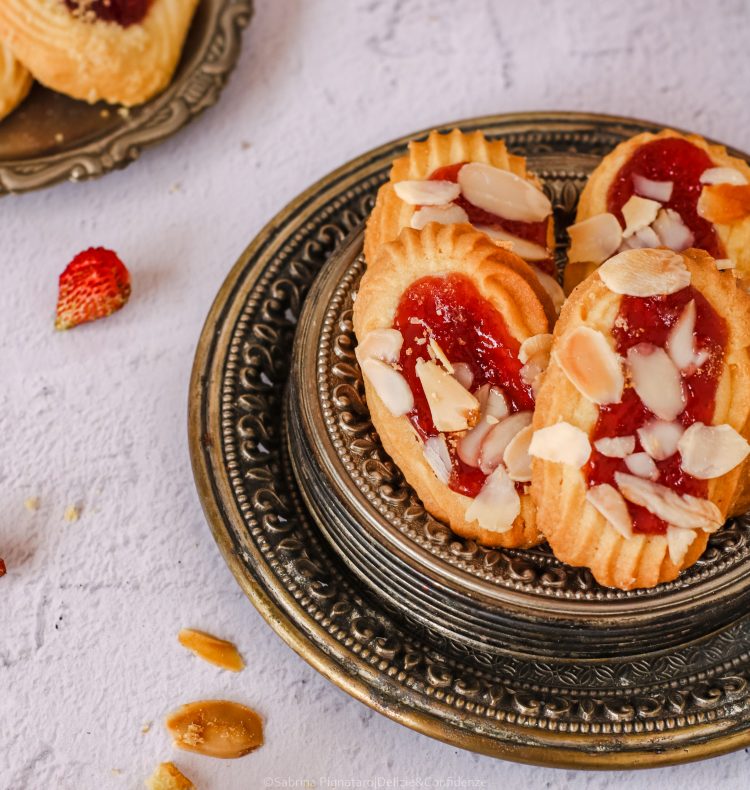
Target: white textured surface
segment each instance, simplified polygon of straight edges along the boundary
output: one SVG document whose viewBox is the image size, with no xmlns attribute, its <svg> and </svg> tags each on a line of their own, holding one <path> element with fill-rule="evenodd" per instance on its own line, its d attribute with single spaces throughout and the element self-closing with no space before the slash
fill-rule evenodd
<svg viewBox="0 0 750 790">
<path fill-rule="evenodd" d="M 209 304 L 232 263 L 262 224 L 309 183 L 355 155 L 398 135 L 450 120 L 486 113 L 539 109 L 577 109 L 636 115 L 694 129 L 748 150 L 750 145 L 748 5 L 736 2 L 592 2 L 388 0 L 260 0 L 239 67 L 217 108 L 125 171 L 95 182 L 2 200 L 0 433 L 4 449 L 0 470 L 0 547 L 10 571 L 0 582 L 0 787 L 16 790 L 138 788 L 157 761 L 174 757 L 203 790 L 253 790 L 268 777 L 297 780 L 296 787 L 327 787 L 318 780 L 433 779 L 475 779 L 492 788 L 746 788 L 750 761 L 745 751 L 700 764 L 631 775 L 589 774 L 522 767 L 459 751 L 402 728 L 344 695 L 284 646 L 239 591 L 209 535 L 193 486 L 186 441 L 186 393 L 194 347 Z M 240 761 L 222 762 L 174 752 L 159 720 L 183 700 L 229 696 L 257 707 L 267 719 L 267 744 Z M 132 303 L 111 319 L 61 335 L 51 329 L 58 274 L 73 254 L 94 243 L 118 249 L 134 276 Z M 225 674 L 195 659 L 176 643 L 176 633 L 183 626 L 202 627 L 236 640 L 249 665 L 241 675 Z M 62 513 L 71 502 L 83 507 L 79 522 L 66 524 Z M 27 496 L 40 496 L 41 508 L 32 515 L 23 505 Z"/>
</svg>

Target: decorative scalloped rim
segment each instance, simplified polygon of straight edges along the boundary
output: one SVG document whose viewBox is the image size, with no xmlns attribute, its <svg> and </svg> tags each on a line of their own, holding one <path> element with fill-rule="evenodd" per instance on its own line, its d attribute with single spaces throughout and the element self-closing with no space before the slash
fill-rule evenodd
<svg viewBox="0 0 750 790">
<path fill-rule="evenodd" d="M 123 168 L 138 158 L 143 149 L 159 143 L 177 132 L 205 109 L 216 103 L 239 56 L 243 30 L 251 20 L 254 0 L 216 0 L 217 8 L 211 12 L 215 22 L 209 36 L 201 44 L 205 54 L 189 71 L 178 78 L 161 94 L 139 108 L 135 121 L 74 149 L 45 156 L 0 162 L 0 196 L 43 188 L 66 180 L 80 181 L 101 176 L 113 170 Z"/>
</svg>

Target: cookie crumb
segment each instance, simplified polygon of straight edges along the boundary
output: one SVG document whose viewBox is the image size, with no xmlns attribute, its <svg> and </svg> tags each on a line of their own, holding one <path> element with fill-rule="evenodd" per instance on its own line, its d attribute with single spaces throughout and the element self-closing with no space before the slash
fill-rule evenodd
<svg viewBox="0 0 750 790">
<path fill-rule="evenodd" d="M 149 732 L 150 731 L 152 726 L 152 722 L 147 722 L 142 725 L 141 729 L 141 733 L 145 734 Z"/>
<path fill-rule="evenodd" d="M 105 119 L 110 117 L 110 112 L 108 108 L 105 108 L 100 111 L 100 117 Z"/>
<path fill-rule="evenodd" d="M 195 790 L 194 784 L 171 762 L 166 762 L 158 765 L 151 777 L 145 781 L 145 786 L 150 790 Z"/>
<path fill-rule="evenodd" d="M 242 141 L 241 144 L 241 149 L 244 150 L 248 150 L 252 147 L 252 143 L 248 141 Z"/>
<path fill-rule="evenodd" d="M 122 775 L 123 772 L 122 769 L 116 768 L 112 768 L 110 772 L 114 775 Z"/>
<path fill-rule="evenodd" d="M 27 510 L 31 512 L 35 512 L 39 510 L 40 505 L 40 501 L 39 497 L 29 497 L 24 501 L 24 505 Z"/>
<path fill-rule="evenodd" d="M 66 522 L 71 523 L 78 521 L 80 514 L 80 508 L 75 505 L 68 505 L 64 513 L 64 518 Z"/>
<path fill-rule="evenodd" d="M 117 110 L 118 115 L 123 118 L 125 119 L 129 118 L 130 114 L 130 112 L 129 108 L 125 107 L 119 107 Z"/>
<path fill-rule="evenodd" d="M 64 135 L 59 132 L 55 134 L 54 138 L 56 143 L 60 143 L 64 142 Z"/>
</svg>

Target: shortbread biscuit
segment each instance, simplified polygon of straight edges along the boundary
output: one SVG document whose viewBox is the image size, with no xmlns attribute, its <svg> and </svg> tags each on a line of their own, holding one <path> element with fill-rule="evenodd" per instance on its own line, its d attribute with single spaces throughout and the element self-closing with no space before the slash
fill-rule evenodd
<svg viewBox="0 0 750 790">
<path fill-rule="evenodd" d="M 7 47 L 0 43 L 0 120 L 10 114 L 23 100 L 30 90 L 33 80 L 28 70 L 15 58 Z"/>
<path fill-rule="evenodd" d="M 91 103 L 101 100 L 131 106 L 144 102 L 168 86 L 178 62 L 191 20 L 198 0 L 144 0 L 147 6 L 146 14 L 135 22 L 119 13 L 120 0 L 78 0 L 68 3 L 64 0 L 3 0 L 0 4 L 0 37 L 37 80 L 51 89 Z"/>
<path fill-rule="evenodd" d="M 358 341 L 357 355 L 361 366 L 371 418 L 385 448 L 432 515 L 448 524 L 455 533 L 487 545 L 527 547 L 541 542 L 528 489 L 530 462 L 523 440 L 529 438 L 534 386 L 548 359 L 549 325 L 543 301 L 546 297 L 529 267 L 518 257 L 467 225 L 430 224 L 422 230 L 404 229 L 397 240 L 378 247 L 363 278 L 354 304 L 354 325 Z"/>
<path fill-rule="evenodd" d="M 642 247 L 665 246 L 678 251 L 691 246 L 706 250 L 720 261 L 720 266 L 734 265 L 742 278 L 750 278 L 750 166 L 743 160 L 728 154 L 724 146 L 709 143 L 698 135 L 683 135 L 668 128 L 657 134 L 642 133 L 623 142 L 604 158 L 592 173 L 580 197 L 577 211 L 576 224 L 611 211 L 610 195 L 614 200 L 613 187 L 623 168 L 629 166 L 634 155 L 644 146 L 670 140 L 678 140 L 693 147 L 654 154 L 654 166 L 672 174 L 655 183 L 642 182 L 639 188 L 633 185 L 633 194 L 655 201 L 658 205 L 652 208 L 670 208 L 679 215 L 694 211 L 714 218 L 711 223 L 705 216 L 700 218 L 709 224 L 699 229 L 703 242 L 692 233 L 693 238 L 681 232 L 679 221 L 672 214 L 670 221 L 664 214 L 643 226 L 641 235 L 631 235 L 626 243 Z M 605 250 L 601 260 L 586 260 L 586 255 L 575 254 L 572 243 L 564 280 L 567 294 L 616 249 Z M 671 182 L 674 188 L 669 198 L 661 192 L 664 186 Z M 682 194 L 678 187 L 683 177 L 691 186 Z M 711 183 L 701 184 L 699 178 L 708 170 L 715 172 L 704 175 Z M 711 240 L 710 224 L 715 228 L 715 243 Z M 669 156 L 676 156 L 674 167 L 667 160 Z M 710 205 L 705 200 L 713 198 Z M 622 226 L 624 220 L 618 217 Z M 647 204 L 641 207 L 648 210 Z"/>
<path fill-rule="evenodd" d="M 408 154 L 395 160 L 391 169 L 389 181 L 380 188 L 374 209 L 367 222 L 364 248 L 366 261 L 370 262 L 381 245 L 395 239 L 404 227 L 423 227 L 427 220 L 449 224 L 469 221 L 492 236 L 494 240 L 518 253 L 540 274 L 541 281 L 553 292 L 558 290 L 554 262 L 555 237 L 552 209 L 537 178 L 527 170 L 525 158 L 509 153 L 503 140 L 489 140 L 479 131 L 468 133 L 455 129 L 447 134 L 432 131 L 424 141 L 410 143 Z M 443 171 L 442 178 L 457 182 L 461 163 L 478 163 L 512 174 L 522 181 L 504 185 L 513 204 L 513 187 L 521 190 L 515 204 L 511 206 L 510 213 L 524 210 L 517 204 L 523 202 L 524 185 L 530 185 L 541 197 L 541 209 L 534 207 L 540 217 L 548 210 L 548 215 L 532 223 L 510 220 L 487 211 L 480 211 L 468 201 L 465 189 L 455 198 L 423 206 L 398 196 L 399 185 L 420 183 L 434 179 L 438 171 Z M 553 298 L 561 305 L 561 291 Z M 518 233 L 526 234 L 524 239 L 519 238 Z M 464 209 L 473 213 L 470 218 Z"/>
<path fill-rule="evenodd" d="M 718 272 L 714 260 L 703 251 L 633 250 L 618 255 L 589 276 L 568 298 L 555 329 L 551 361 L 538 394 L 532 443 L 532 492 L 537 508 L 537 523 L 558 559 L 572 565 L 589 567 L 599 583 L 623 589 L 649 587 L 672 580 L 703 553 L 709 534 L 748 505 L 750 414 L 750 299 L 731 272 Z M 636 522 L 652 533 L 633 532 Z"/>
</svg>

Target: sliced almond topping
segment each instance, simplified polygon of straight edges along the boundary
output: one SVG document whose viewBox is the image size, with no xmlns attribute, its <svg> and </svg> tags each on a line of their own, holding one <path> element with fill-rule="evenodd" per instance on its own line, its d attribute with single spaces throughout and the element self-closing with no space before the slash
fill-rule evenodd
<svg viewBox="0 0 750 790">
<path fill-rule="evenodd" d="M 586 499 L 608 522 L 617 532 L 627 539 L 633 536 L 632 522 L 626 502 L 618 490 L 609 484 L 602 484 L 591 488 L 587 491 Z"/>
<path fill-rule="evenodd" d="M 430 206 L 449 204 L 459 196 L 461 191 L 459 185 L 450 181 L 432 180 L 406 180 L 394 184 L 394 191 L 399 198 L 409 205 Z"/>
<path fill-rule="evenodd" d="M 750 215 L 750 184 L 736 185 L 724 183 L 705 186 L 702 191 L 697 206 L 698 214 L 710 222 L 717 224 L 730 224 L 741 220 Z"/>
<path fill-rule="evenodd" d="M 538 355 L 542 356 L 548 360 L 552 344 L 552 334 L 539 334 L 527 338 L 521 345 L 519 349 L 518 358 L 521 363 L 525 364 Z"/>
<path fill-rule="evenodd" d="M 705 184 L 725 184 L 742 185 L 747 184 L 747 180 L 744 174 L 735 168 L 729 167 L 715 167 L 705 170 L 700 177 L 700 183 Z"/>
<path fill-rule="evenodd" d="M 614 437 L 605 437 L 598 440 L 594 443 L 595 449 L 600 453 L 608 457 L 619 458 L 624 458 L 634 452 L 635 448 L 635 436 Z"/>
<path fill-rule="evenodd" d="M 651 480 L 656 480 L 659 475 L 659 471 L 653 459 L 646 452 L 639 452 L 627 456 L 624 460 L 629 471 L 633 474 L 639 477 Z"/>
<path fill-rule="evenodd" d="M 178 642 L 199 657 L 208 662 L 227 670 L 238 672 L 244 668 L 244 662 L 235 645 L 228 641 L 223 640 L 204 632 L 191 629 L 182 629 L 178 635 Z"/>
<path fill-rule="evenodd" d="M 717 259 L 715 261 L 717 269 L 721 271 L 725 270 L 734 269 L 736 268 L 736 263 L 730 258 L 723 258 Z"/>
<path fill-rule="evenodd" d="M 491 238 L 492 240 L 510 244 L 510 250 L 520 257 L 527 261 L 539 261 L 548 259 L 550 256 L 548 250 L 544 247 L 506 232 L 499 228 L 483 225 L 475 225 L 476 229 L 481 231 Z"/>
<path fill-rule="evenodd" d="M 500 419 L 509 415 L 509 410 L 505 396 L 501 389 L 497 387 L 491 387 L 488 383 L 479 388 L 475 394 L 479 402 L 482 415 L 485 415 Z"/>
<path fill-rule="evenodd" d="M 406 414 L 414 408 L 414 401 L 412 392 L 405 378 L 397 371 L 389 365 L 378 359 L 367 358 L 359 362 L 363 375 L 368 379 L 378 396 L 391 413 L 395 416 L 400 416 Z"/>
<path fill-rule="evenodd" d="M 750 445 L 745 438 L 729 425 L 708 426 L 698 422 L 687 428 L 678 443 L 678 449 L 681 455 L 681 466 L 683 470 L 694 477 L 701 479 L 709 479 L 719 477 L 727 473 L 743 462 L 750 452 Z"/>
<path fill-rule="evenodd" d="M 541 385 L 542 377 L 547 368 L 547 363 L 541 360 L 537 362 L 536 358 L 529 362 L 521 368 L 520 373 L 521 378 L 525 383 L 531 387 L 535 397 L 538 393 L 539 389 Z"/>
<path fill-rule="evenodd" d="M 687 403 L 681 377 L 678 369 L 663 349 L 648 343 L 641 343 L 627 350 L 627 359 L 634 389 L 644 405 L 657 417 L 663 420 L 672 421 L 683 411 Z"/>
<path fill-rule="evenodd" d="M 429 350 L 434 359 L 436 359 L 441 363 L 448 373 L 454 374 L 454 370 L 453 366 L 433 336 L 431 336 L 429 340 Z"/>
<path fill-rule="evenodd" d="M 624 251 L 630 249 L 653 248 L 661 246 L 661 242 L 654 229 L 650 227 L 641 228 L 633 233 L 630 237 L 624 239 L 619 251 Z"/>
<path fill-rule="evenodd" d="M 667 338 L 666 347 L 668 354 L 678 369 L 684 370 L 693 364 L 696 351 L 695 346 L 695 338 L 696 308 L 695 301 L 691 300 L 685 307 L 677 321 L 671 329 Z"/>
<path fill-rule="evenodd" d="M 470 366 L 466 363 L 462 362 L 452 363 L 453 375 L 465 389 L 470 390 L 474 379 L 474 375 Z"/>
<path fill-rule="evenodd" d="M 653 246 L 665 246 L 676 251 L 681 251 L 691 246 L 694 241 L 694 234 L 683 221 L 678 212 L 668 208 L 662 208 L 652 226 L 658 237 L 658 244 Z"/>
<path fill-rule="evenodd" d="M 666 535 L 669 555 L 672 563 L 679 566 L 683 561 L 689 547 L 693 543 L 697 536 L 696 530 L 684 529 L 668 526 Z"/>
<path fill-rule="evenodd" d="M 195 790 L 195 785 L 183 774 L 179 770 L 172 762 L 168 762 L 159 764 L 152 775 L 145 782 L 146 787 L 150 790 Z"/>
<path fill-rule="evenodd" d="M 650 512 L 673 526 L 688 529 L 702 529 L 708 532 L 713 532 L 719 529 L 723 521 L 720 510 L 713 502 L 688 495 L 681 495 L 666 486 L 628 474 L 615 472 L 615 480 L 623 496 L 629 501 L 644 507 Z"/>
<path fill-rule="evenodd" d="M 637 195 L 632 195 L 622 208 L 622 213 L 626 222 L 626 226 L 623 232 L 623 238 L 627 238 L 633 235 L 637 231 L 647 227 L 654 221 L 661 207 L 659 202 L 645 198 L 640 197 Z"/>
<path fill-rule="evenodd" d="M 587 461 L 591 452 L 591 447 L 588 435 L 578 428 L 566 422 L 559 422 L 553 425 L 535 431 L 530 444 L 529 452 L 532 456 L 552 462 L 568 464 L 580 469 Z"/>
<path fill-rule="evenodd" d="M 480 528 L 499 533 L 505 532 L 511 529 L 515 520 L 520 513 L 520 499 L 513 483 L 503 466 L 498 466 L 487 479 L 478 495 L 472 500 L 465 513 L 466 522 L 478 521 Z"/>
<path fill-rule="evenodd" d="M 529 448 L 533 432 L 532 425 L 527 425 L 514 436 L 508 444 L 503 455 L 503 462 L 511 479 L 516 482 L 531 482 L 531 457 L 529 453 Z"/>
<path fill-rule="evenodd" d="M 528 222 L 540 222 L 552 213 L 552 206 L 546 195 L 531 182 L 512 173 L 483 163 L 474 163 L 465 164 L 460 170 L 458 176 L 458 183 L 465 198 L 475 206 L 491 213 L 509 220 Z"/>
<path fill-rule="evenodd" d="M 432 361 L 419 360 L 416 365 L 416 373 L 421 382 L 436 429 L 441 432 L 463 431 L 468 428 L 472 417 L 475 417 L 479 409 L 479 403 L 476 397 L 463 388 L 457 380 Z"/>
<path fill-rule="evenodd" d="M 452 468 L 452 464 L 447 444 L 444 436 L 441 434 L 437 436 L 430 437 L 426 440 L 423 450 L 425 458 L 433 470 L 437 478 L 444 484 L 448 484 Z"/>
<path fill-rule="evenodd" d="M 598 405 L 621 402 L 624 386 L 621 357 L 612 349 L 606 337 L 602 333 L 587 326 L 579 326 L 563 335 L 559 340 L 554 351 L 555 359 L 569 380 L 584 397 Z"/>
<path fill-rule="evenodd" d="M 414 212 L 410 221 L 411 227 L 415 229 L 420 230 L 428 224 L 433 222 L 445 225 L 465 223 L 469 221 L 468 215 L 465 210 L 456 204 L 451 203 L 447 205 L 426 205 Z"/>
<path fill-rule="evenodd" d="M 601 265 L 598 271 L 600 277 L 609 290 L 619 294 L 644 297 L 674 293 L 688 286 L 691 280 L 691 275 L 680 255 L 672 251 L 647 249 L 649 250 L 627 250 L 618 254 Z"/>
<path fill-rule="evenodd" d="M 397 329 L 375 329 L 367 333 L 355 349 L 356 356 L 361 365 L 362 361 L 367 358 L 379 359 L 393 363 L 398 362 L 403 342 L 403 337 Z"/>
<path fill-rule="evenodd" d="M 651 458 L 657 461 L 665 460 L 677 452 L 678 444 L 684 432 L 683 426 L 678 422 L 668 422 L 660 420 L 653 420 L 637 430 L 638 437 L 643 448 Z"/>
<path fill-rule="evenodd" d="M 534 265 L 529 265 L 542 286 L 547 293 L 551 300 L 556 314 L 559 315 L 566 298 L 563 290 L 557 280 Z"/>
<path fill-rule="evenodd" d="M 254 710 L 235 702 L 224 700 L 204 700 L 185 704 L 166 718 L 166 727 L 178 748 L 209 756 L 227 759 L 240 757 L 261 746 L 263 742 L 263 730 L 261 718 Z"/>
<path fill-rule="evenodd" d="M 583 262 L 601 263 L 615 253 L 622 241 L 622 231 L 619 221 L 612 213 L 603 213 L 589 218 L 569 227 L 568 232 L 571 239 L 571 244 L 568 254 L 568 263 Z"/>
<path fill-rule="evenodd" d="M 669 201 L 671 197 L 673 189 L 673 181 L 655 181 L 638 174 L 633 174 L 633 182 L 635 191 L 639 196 L 664 203 Z"/>
<path fill-rule="evenodd" d="M 522 429 L 531 424 L 533 412 L 518 412 L 507 417 L 492 426 L 481 444 L 479 460 L 479 467 L 485 474 L 489 474 L 501 463 L 506 449 L 511 441 Z"/>
<path fill-rule="evenodd" d="M 456 448 L 458 456 L 465 464 L 474 468 L 479 468 L 481 446 L 486 436 L 492 427 L 498 423 L 498 419 L 487 415 L 483 415 L 475 426 L 461 437 L 458 442 Z"/>
</svg>

